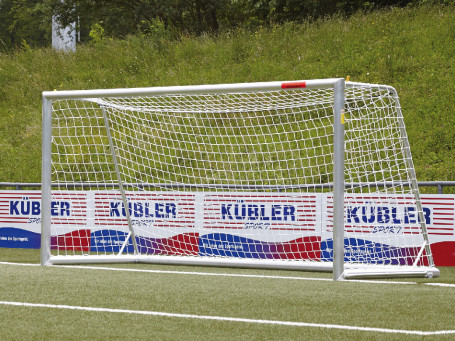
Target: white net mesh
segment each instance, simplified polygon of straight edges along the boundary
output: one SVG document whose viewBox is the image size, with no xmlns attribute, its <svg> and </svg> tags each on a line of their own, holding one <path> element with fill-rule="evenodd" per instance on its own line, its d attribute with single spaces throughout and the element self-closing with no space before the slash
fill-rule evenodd
<svg viewBox="0 0 455 341">
<path fill-rule="evenodd" d="M 202 257 L 220 257 L 301 260 L 320 262 L 332 262 L 333 195 L 333 89 L 298 90 L 188 94 L 163 96 L 101 98 L 81 100 L 53 100 L 52 127 L 52 182 L 53 186 L 52 253 L 56 255 L 97 254 L 188 255 Z M 346 87 L 345 116 L 345 186 L 345 260 L 350 263 L 411 265 L 432 263 L 430 251 L 425 245 L 425 213 L 421 208 L 414 183 L 415 178 L 398 100 L 393 90 L 387 87 L 351 84 Z"/>
</svg>

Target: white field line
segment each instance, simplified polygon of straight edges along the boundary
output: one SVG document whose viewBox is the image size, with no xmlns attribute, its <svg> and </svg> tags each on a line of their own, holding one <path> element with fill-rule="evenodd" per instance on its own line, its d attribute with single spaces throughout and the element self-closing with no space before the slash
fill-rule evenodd
<svg viewBox="0 0 455 341">
<path fill-rule="evenodd" d="M 133 269 L 109 267 L 86 266 L 70 265 L 52 265 L 56 267 L 77 269 L 100 270 L 110 271 L 133 272 L 165 274 L 189 275 L 196 276 L 210 276 L 233 277 L 253 278 L 276 279 L 294 280 L 315 281 L 327 281 L 331 282 L 334 280 L 330 278 L 316 278 L 308 277 L 286 276 L 259 275 L 245 274 L 216 273 L 206 272 L 196 272 L 180 271 L 164 270 L 142 269 Z M 419 284 L 415 282 L 393 281 L 365 280 L 346 280 L 343 282 L 350 282 L 380 284 L 414 285 Z M 39 264 L 19 263 L 5 262 L 0 262 L 0 265 L 32 266 L 42 266 Z M 439 283 L 419 283 L 422 285 L 449 287 L 455 288 L 455 284 Z"/>
<path fill-rule="evenodd" d="M 455 334 L 455 330 L 424 331 L 392 329 L 365 327 L 343 325 L 310 323 L 289 321 L 269 320 L 241 318 L 217 316 L 186 314 L 139 310 L 119 309 L 92 307 L 61 305 L 45 304 L 21 302 L 4 301 L 0 301 L 1 306 L 2 305 L 37 308 L 61 309 L 93 312 L 116 313 L 154 316 L 173 318 L 182 318 L 191 319 L 210 320 L 226 322 L 234 322 L 258 324 L 280 325 L 294 327 L 308 327 L 357 331 L 396 334 L 402 334 L 426 336 L 435 335 L 444 335 Z"/>
</svg>

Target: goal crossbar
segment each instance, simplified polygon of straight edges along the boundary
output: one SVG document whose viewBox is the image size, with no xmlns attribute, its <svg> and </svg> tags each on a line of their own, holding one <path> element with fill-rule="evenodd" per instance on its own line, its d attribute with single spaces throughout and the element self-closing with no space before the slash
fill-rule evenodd
<svg viewBox="0 0 455 341">
<path fill-rule="evenodd" d="M 136 88 L 124 89 L 126 88 L 112 89 L 80 90 L 58 91 L 45 91 L 42 93 L 43 97 L 48 100 L 69 99 L 109 98 L 114 97 L 131 97 L 152 96 L 175 95 L 189 94 L 190 95 L 213 93 L 246 92 L 269 91 L 288 89 L 292 89 L 333 88 L 334 84 L 344 79 L 332 79 L 309 80 L 291 81 L 287 81 L 244 83 L 221 84 L 199 85 L 177 86 Z"/>
</svg>

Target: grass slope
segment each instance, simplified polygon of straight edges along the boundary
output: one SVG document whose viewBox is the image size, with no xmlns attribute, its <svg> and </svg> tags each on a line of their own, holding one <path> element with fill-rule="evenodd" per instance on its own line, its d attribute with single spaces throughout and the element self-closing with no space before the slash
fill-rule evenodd
<svg viewBox="0 0 455 341">
<path fill-rule="evenodd" d="M 332 18 L 311 23 L 297 23 L 261 29 L 255 32 L 240 30 L 220 34 L 216 36 L 190 37 L 182 36 L 177 42 L 153 37 L 130 37 L 122 41 L 106 39 L 96 44 L 80 45 L 75 54 L 65 54 L 46 49 L 21 50 L 11 54 L 0 54 L 0 181 L 40 182 L 41 130 L 41 91 L 48 90 L 107 88 L 264 81 L 294 79 L 307 79 L 351 76 L 350 80 L 393 85 L 399 92 L 419 180 L 455 180 L 455 164 L 455 116 L 453 112 L 453 96 L 455 89 L 455 5 L 384 10 L 368 14 L 359 13 L 348 19 Z"/>
</svg>

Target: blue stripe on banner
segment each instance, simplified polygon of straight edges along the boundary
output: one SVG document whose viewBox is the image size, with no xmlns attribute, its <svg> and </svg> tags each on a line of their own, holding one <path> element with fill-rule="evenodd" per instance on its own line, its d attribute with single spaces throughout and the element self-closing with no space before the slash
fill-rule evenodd
<svg viewBox="0 0 455 341">
<path fill-rule="evenodd" d="M 4 228 L 0 228 L 0 247 L 11 248 L 22 248 L 39 249 L 41 244 L 41 234 L 17 228 L 9 227 Z"/>
</svg>

